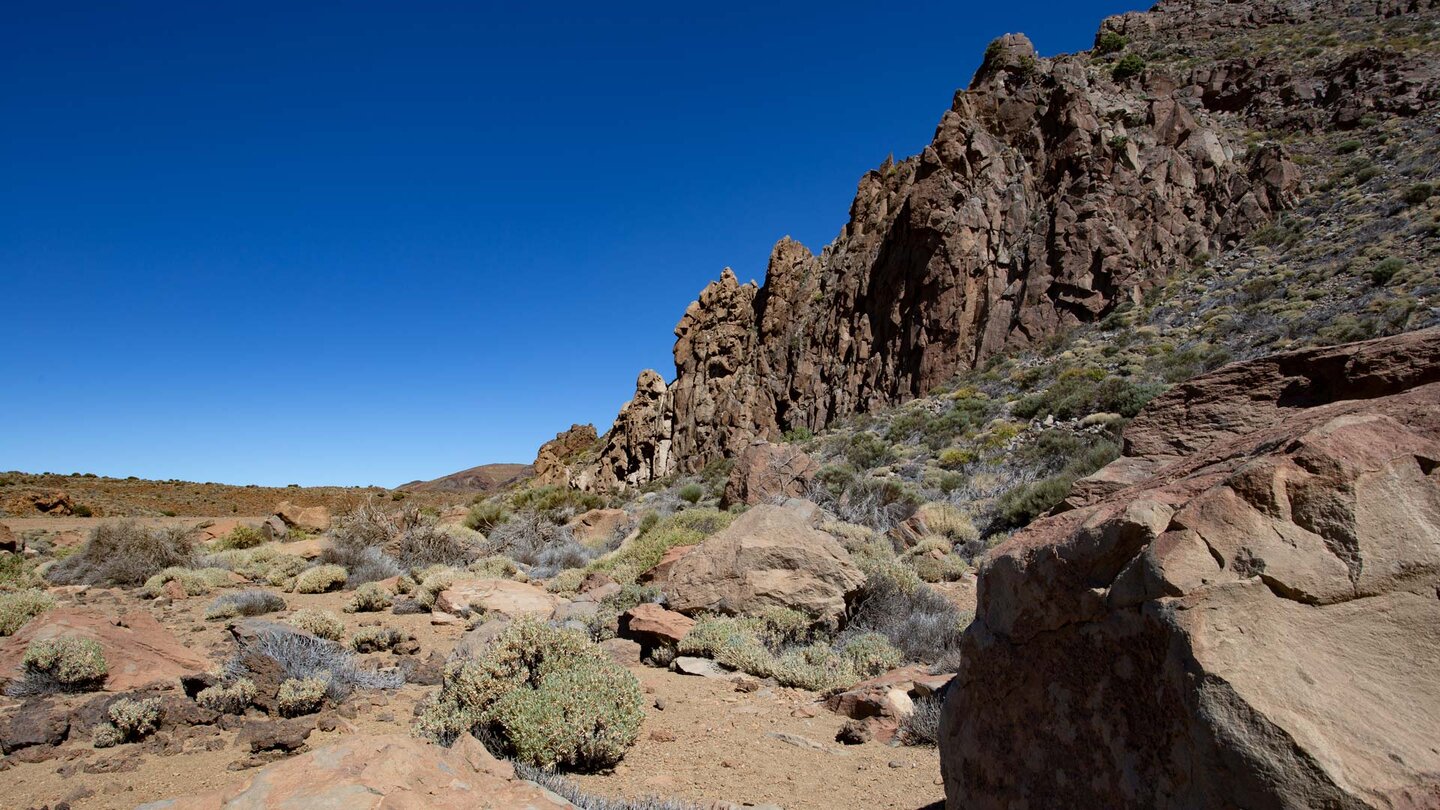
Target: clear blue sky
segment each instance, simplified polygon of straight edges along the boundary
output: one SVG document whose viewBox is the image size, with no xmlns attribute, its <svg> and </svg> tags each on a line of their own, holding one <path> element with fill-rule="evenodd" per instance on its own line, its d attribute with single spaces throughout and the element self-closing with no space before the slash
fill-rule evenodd
<svg viewBox="0 0 1440 810">
<path fill-rule="evenodd" d="M 673 376 L 672 329 L 688 302 L 727 264 L 743 279 L 761 277 L 771 245 L 786 233 L 817 250 L 839 232 L 860 175 L 886 158 L 917 153 L 995 35 L 1024 30 L 1045 54 L 1088 48 L 1101 17 L 1137 6 L 1123 2 L 708 4 L 161 2 L 7 2 L 0 38 L 0 285 L 6 349 L 0 355 L 0 468 L 262 484 L 396 484 L 488 462 L 532 460 L 536 446 L 573 422 L 594 422 L 603 433 L 643 367 Z"/>
</svg>

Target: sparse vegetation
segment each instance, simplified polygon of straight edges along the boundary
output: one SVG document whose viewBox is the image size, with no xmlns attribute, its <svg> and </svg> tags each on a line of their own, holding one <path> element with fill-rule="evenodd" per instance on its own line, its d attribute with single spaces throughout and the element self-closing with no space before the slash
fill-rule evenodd
<svg viewBox="0 0 1440 810">
<path fill-rule="evenodd" d="M 348 580 L 347 571 L 342 566 L 334 564 L 322 564 L 301 572 L 295 579 L 294 588 L 295 593 L 306 594 L 322 593 L 342 589 Z"/>
<path fill-rule="evenodd" d="M 345 635 L 345 626 L 343 620 L 334 613 L 319 609 L 307 608 L 295 612 L 285 621 L 290 625 L 320 638 L 332 641 L 341 641 Z"/>
<path fill-rule="evenodd" d="M 17 694 L 40 694 L 48 692 L 92 691 L 100 687 L 109 673 L 101 646 L 93 640 L 69 635 L 62 635 L 57 637 L 36 640 L 28 646 L 22 660 L 26 678 Z"/>
<path fill-rule="evenodd" d="M 393 600 L 390 593 L 373 581 L 362 585 L 355 591 L 349 603 L 343 609 L 348 613 L 384 611 L 392 606 Z"/>
<path fill-rule="evenodd" d="M 389 651 L 408 639 L 405 634 L 393 628 L 381 626 L 361 627 L 353 635 L 351 639 L 351 648 L 358 653 L 369 653 Z"/>
<path fill-rule="evenodd" d="M 0 637 L 12 635 L 32 618 L 51 609 L 55 604 L 55 598 L 40 590 L 31 589 L 19 591 L 0 593 Z"/>
<path fill-rule="evenodd" d="M 276 695 L 276 706 L 281 715 L 287 717 L 294 717 L 313 713 L 319 710 L 325 700 L 329 686 L 329 680 L 321 677 L 299 679 L 291 678 L 282 682 Z"/>
<path fill-rule="evenodd" d="M 211 602 L 206 608 L 205 615 L 206 620 L 220 620 L 247 616 L 255 616 L 285 610 L 287 605 L 283 598 L 276 594 L 262 589 L 249 589 L 239 592 L 223 594 Z"/>
<path fill-rule="evenodd" d="M 109 723 L 98 725 L 94 732 L 93 743 L 96 748 L 110 747 L 117 744 L 139 741 L 159 728 L 161 703 L 159 699 L 153 698 L 140 700 L 121 698 L 111 703 L 107 712 Z"/>
<path fill-rule="evenodd" d="M 1118 83 L 1143 73 L 1146 67 L 1145 61 L 1139 56 L 1135 54 L 1127 54 L 1119 59 L 1112 70 L 1111 76 Z"/>
<path fill-rule="evenodd" d="M 447 667 L 441 692 L 423 713 L 417 726 L 418 733 L 447 745 L 461 734 L 470 733 L 493 740 L 504 754 L 541 769 L 561 767 L 587 771 L 617 764 L 638 736 L 643 710 L 638 681 L 581 634 L 522 619 L 506 630 L 480 659 L 456 661 Z"/>
<path fill-rule="evenodd" d="M 196 700 L 202 707 L 225 714 L 242 714 L 250 706 L 257 694 L 257 688 L 253 682 L 246 678 L 237 678 L 225 684 L 218 684 L 203 689 L 196 694 Z"/>
<path fill-rule="evenodd" d="M 52 566 L 46 573 L 47 579 L 58 584 L 73 584 L 137 586 L 166 568 L 190 566 L 194 559 L 194 543 L 189 530 L 181 528 L 161 528 L 147 529 L 132 521 L 105 522 L 95 527 L 83 548 Z"/>
</svg>

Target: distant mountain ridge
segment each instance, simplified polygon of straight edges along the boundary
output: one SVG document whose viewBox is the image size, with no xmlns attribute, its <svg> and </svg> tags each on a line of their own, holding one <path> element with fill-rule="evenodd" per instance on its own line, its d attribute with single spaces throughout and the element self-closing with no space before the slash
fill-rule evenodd
<svg viewBox="0 0 1440 810">
<path fill-rule="evenodd" d="M 516 463 L 497 463 L 481 465 L 427 481 L 417 480 L 402 485 L 396 489 L 414 492 L 492 492 L 506 487 L 532 475 L 534 471 L 533 465 Z"/>
</svg>

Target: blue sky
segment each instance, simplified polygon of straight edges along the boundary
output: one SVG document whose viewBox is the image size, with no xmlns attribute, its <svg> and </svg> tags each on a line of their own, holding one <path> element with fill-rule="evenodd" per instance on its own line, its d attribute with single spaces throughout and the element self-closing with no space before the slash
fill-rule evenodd
<svg viewBox="0 0 1440 810">
<path fill-rule="evenodd" d="M 728 264 L 743 279 L 761 277 L 771 245 L 787 233 L 818 251 L 842 226 L 859 177 L 890 154 L 906 156 L 924 147 L 956 88 L 966 85 L 990 39 L 1023 30 L 1045 54 L 1088 48 L 1101 17 L 1137 6 L 1118 2 L 975 4 L 631 4 L 70 2 L 31 0 L 7 3 L 0 42 L 0 281 L 7 348 L 0 357 L 0 468 L 265 484 L 397 484 L 488 462 L 532 460 L 536 446 L 573 422 L 593 421 L 603 433 L 644 367 L 673 376 L 672 329 L 689 301 Z"/>
</svg>

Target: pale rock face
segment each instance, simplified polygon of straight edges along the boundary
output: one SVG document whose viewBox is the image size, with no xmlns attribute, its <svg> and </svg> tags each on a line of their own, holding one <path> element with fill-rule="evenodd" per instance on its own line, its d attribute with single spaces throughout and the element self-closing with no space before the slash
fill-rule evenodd
<svg viewBox="0 0 1440 810">
<path fill-rule="evenodd" d="M 805 497 L 808 493 L 810 482 L 821 466 L 806 453 L 793 445 L 755 441 L 746 446 L 739 454 L 731 471 L 722 499 L 722 507 L 738 504 L 752 505 L 772 502 L 789 497 Z"/>
<path fill-rule="evenodd" d="M 283 501 L 276 508 L 274 514 L 287 526 L 297 527 L 310 532 L 322 532 L 328 530 L 332 519 L 329 509 L 323 506 L 317 506 L 302 508 L 296 506 L 287 501 Z"/>
<path fill-rule="evenodd" d="M 581 488 L 607 490 L 638 486 L 673 472 L 672 437 L 674 418 L 673 398 L 662 377 L 656 371 L 646 370 L 638 378 L 635 396 L 622 409 L 610 431 L 606 434 L 605 443 L 593 468 L 576 472 L 575 485 Z"/>
<path fill-rule="evenodd" d="M 1440 793 L 1440 759 L 1433 730 L 1440 726 L 1440 362 L 1440 329 L 1356 344 L 1288 353 L 1233 365 L 1196 378 L 1155 399 L 1125 431 L 1124 475 L 1097 474 L 1110 488 L 1089 488 L 1073 510 L 1041 519 L 996 548 L 981 568 L 977 617 L 965 636 L 960 669 L 946 702 L 940 752 L 950 808 L 1071 805 L 1128 808 L 1429 807 Z"/>
<path fill-rule="evenodd" d="M 597 444 L 598 437 L 593 424 L 575 424 L 540 447 L 533 465 L 535 482 L 539 484 L 564 486 L 575 484 L 572 480 L 578 459 Z"/>
<path fill-rule="evenodd" d="M 93 609 L 74 607 L 58 607 L 33 618 L 13 635 L 0 641 L 0 679 L 17 679 L 23 676 L 22 662 L 26 649 L 34 641 L 62 636 L 74 636 L 93 640 L 101 646 L 109 672 L 102 688 L 107 692 L 126 692 L 154 683 L 177 684 L 181 677 L 204 671 L 211 665 L 204 657 L 188 647 L 149 613 L 142 610 L 130 611 L 117 616 L 102 614 Z"/>
<path fill-rule="evenodd" d="M 663 581 L 657 580 L 671 609 L 683 613 L 710 611 L 734 614 L 752 614 L 769 606 L 795 609 L 820 621 L 835 621 L 845 609 L 846 599 L 860 588 L 866 579 L 834 537 L 813 527 L 818 508 L 806 501 L 792 500 L 783 505 L 757 505 L 738 517 L 730 526 L 710 536 L 674 562 Z"/>
<path fill-rule="evenodd" d="M 518 778 L 509 763 L 495 759 L 471 735 L 465 735 L 449 749 L 403 734 L 354 735 L 339 742 L 277 762 L 255 771 L 239 784 L 205 795 L 159 801 L 140 806 L 139 810 L 217 810 L 244 807 L 373 808 L 433 808 L 445 810 L 559 810 L 575 806 L 535 784 Z"/>
<path fill-rule="evenodd" d="M 475 612 L 496 613 L 513 619 L 528 615 L 548 620 L 565 600 L 535 586 L 510 580 L 478 578 L 455 582 L 437 595 L 434 607 L 436 611 L 463 617 Z"/>
</svg>

